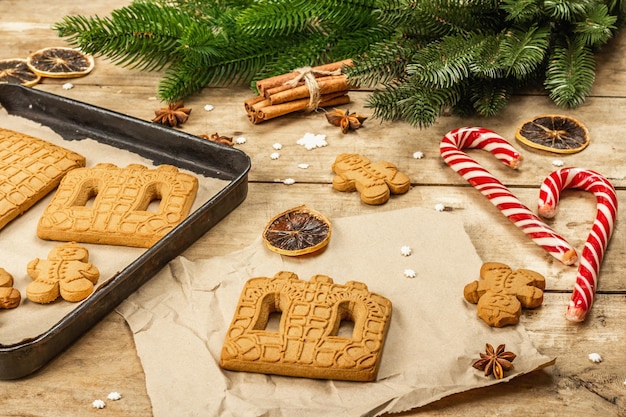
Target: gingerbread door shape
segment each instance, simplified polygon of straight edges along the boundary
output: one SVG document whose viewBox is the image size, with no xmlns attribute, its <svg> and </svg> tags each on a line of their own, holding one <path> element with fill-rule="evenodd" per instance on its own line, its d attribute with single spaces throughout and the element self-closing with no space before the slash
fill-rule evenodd
<svg viewBox="0 0 626 417">
<path fill-rule="evenodd" d="M 122 169 L 112 164 L 99 164 L 91 168 L 82 168 L 73 170 L 63 179 L 50 203 L 46 208 L 38 224 L 37 234 L 42 239 L 143 247 L 150 247 L 182 221 L 189 213 L 198 188 L 198 181 L 195 176 L 180 172 L 176 167 L 169 165 L 162 165 L 152 170 L 142 165 L 132 164 Z M 151 207 L 151 203 L 158 203 L 158 207 Z"/>
<path fill-rule="evenodd" d="M 300 280 L 295 273 L 282 271 L 271 278 L 264 277 L 251 279 L 245 284 L 232 322 L 227 332 L 221 355 L 220 365 L 223 369 L 323 379 L 336 379 L 356 381 L 374 381 L 378 371 L 384 344 L 391 317 L 392 305 L 389 300 L 377 294 L 369 292 L 365 284 L 351 281 L 344 285 L 334 284 L 330 277 L 323 275 L 315 275 L 308 281 Z M 274 312 L 282 313 L 277 331 L 266 329 L 269 315 Z M 337 335 L 342 319 L 353 323 L 352 336 Z"/>
<path fill-rule="evenodd" d="M 56 188 L 65 174 L 72 169 L 85 166 L 85 158 L 76 153 L 46 141 L 13 131 L 0 128 L 0 229 L 30 208 L 40 199 Z"/>
</svg>

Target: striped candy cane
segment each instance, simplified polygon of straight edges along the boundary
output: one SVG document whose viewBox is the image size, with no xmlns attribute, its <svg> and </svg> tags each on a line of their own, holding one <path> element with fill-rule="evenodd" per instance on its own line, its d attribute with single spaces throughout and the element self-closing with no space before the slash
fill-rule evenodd
<svg viewBox="0 0 626 417">
<path fill-rule="evenodd" d="M 612 234 L 616 217 L 618 204 L 615 190 L 613 186 L 606 178 L 594 171 L 578 168 L 567 167 L 558 170 L 549 175 L 544 181 L 540 189 L 539 204 L 539 214 L 544 217 L 551 218 L 556 214 L 556 207 L 559 201 L 561 191 L 570 188 L 580 189 L 594 194 L 597 201 L 597 214 L 581 255 L 581 260 L 578 268 L 575 286 L 566 314 L 567 319 L 578 322 L 583 321 L 592 305 L 597 283 L 598 275 L 605 251 Z"/>
<path fill-rule="evenodd" d="M 440 152 L 445 162 L 485 196 L 511 221 L 536 243 L 565 265 L 571 265 L 577 261 L 576 251 L 565 240 L 533 213 L 523 204 L 495 177 L 465 153 L 461 149 L 474 148 L 487 150 L 506 165 L 514 169 L 518 168 L 522 161 L 522 157 L 505 139 L 488 129 L 472 127 L 465 127 L 450 131 L 442 140 L 440 146 Z"/>
</svg>

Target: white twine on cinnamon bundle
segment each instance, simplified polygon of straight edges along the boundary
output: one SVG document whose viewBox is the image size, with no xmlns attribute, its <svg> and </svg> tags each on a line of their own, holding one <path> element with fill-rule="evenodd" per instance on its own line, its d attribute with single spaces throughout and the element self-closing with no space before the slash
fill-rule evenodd
<svg viewBox="0 0 626 417">
<path fill-rule="evenodd" d="M 316 70 L 309 66 L 298 68 L 293 71 L 298 73 L 294 78 L 284 83 L 284 85 L 288 85 L 294 88 L 303 80 L 309 91 L 309 102 L 305 110 L 306 112 L 310 112 L 316 109 L 321 101 L 321 95 L 319 85 L 315 76 L 316 75 L 332 76 L 333 75 L 341 75 L 341 68 L 331 71 Z"/>
</svg>

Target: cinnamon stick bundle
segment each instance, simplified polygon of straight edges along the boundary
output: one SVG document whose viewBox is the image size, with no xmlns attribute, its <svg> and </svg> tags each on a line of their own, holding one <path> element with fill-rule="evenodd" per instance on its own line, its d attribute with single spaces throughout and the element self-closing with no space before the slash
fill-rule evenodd
<svg viewBox="0 0 626 417">
<path fill-rule="evenodd" d="M 301 72 L 295 71 L 285 74 L 284 74 L 257 81 L 256 86 L 260 96 L 265 96 L 265 90 L 271 88 L 283 85 L 287 82 L 299 76 Z M 326 76 L 322 73 L 329 72 L 339 71 L 343 66 L 352 66 L 352 60 L 348 59 L 346 60 L 338 61 L 336 62 L 313 67 L 310 69 L 317 79 L 317 77 Z"/>
<path fill-rule="evenodd" d="M 345 60 L 310 68 L 304 68 L 288 73 L 258 81 L 257 86 L 260 95 L 244 101 L 244 106 L 250 120 L 254 125 L 280 116 L 299 111 L 310 111 L 320 107 L 337 106 L 349 103 L 350 99 L 348 93 L 351 87 L 348 83 L 346 76 L 341 74 L 341 70 L 344 66 L 352 65 L 352 60 Z"/>
</svg>

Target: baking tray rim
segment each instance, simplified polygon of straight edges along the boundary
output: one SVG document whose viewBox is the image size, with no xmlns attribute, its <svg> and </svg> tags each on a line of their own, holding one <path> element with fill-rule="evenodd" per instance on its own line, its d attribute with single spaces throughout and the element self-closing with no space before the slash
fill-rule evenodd
<svg viewBox="0 0 626 417">
<path fill-rule="evenodd" d="M 209 152 L 228 153 L 228 160 L 238 164 L 228 173 L 196 159 L 193 164 L 181 164 L 171 157 L 167 162 L 167 152 L 145 153 L 149 148 L 122 147 L 152 160 L 155 164 L 166 163 L 191 170 L 199 174 L 229 180 L 225 186 L 201 205 L 164 237 L 100 286 L 90 297 L 83 301 L 54 325 L 39 335 L 11 344 L 0 344 L 0 379 L 5 380 L 22 378 L 42 368 L 77 340 L 134 291 L 148 281 L 170 261 L 181 253 L 237 207 L 246 198 L 248 189 L 248 175 L 251 165 L 250 159 L 243 151 L 202 139 L 182 131 L 161 126 L 107 109 L 32 88 L 11 84 L 0 84 L 0 105 L 9 113 L 39 122 L 53 129 L 67 141 L 76 140 L 85 132 L 84 126 L 76 126 L 74 138 L 67 139 L 65 134 L 72 129 L 53 126 L 55 119 L 47 115 L 36 114 L 53 104 L 59 109 L 79 110 L 79 114 L 94 114 L 126 125 L 131 124 L 133 128 L 145 129 L 147 133 L 157 133 L 158 139 L 189 145 L 193 148 L 189 155 L 200 157 L 199 148 Z M 95 126 L 89 126 L 91 139 L 112 145 L 117 137 L 103 130 L 104 141 L 92 130 L 99 125 L 96 120 Z M 10 100 L 14 98 L 26 98 L 31 100 L 27 105 Z M 58 120 L 58 124 L 75 123 L 79 120 Z M 206 166 L 207 171 L 197 172 L 201 166 Z M 119 145 L 124 139 L 118 137 Z M 64 114 L 76 114 L 70 111 Z"/>
</svg>

